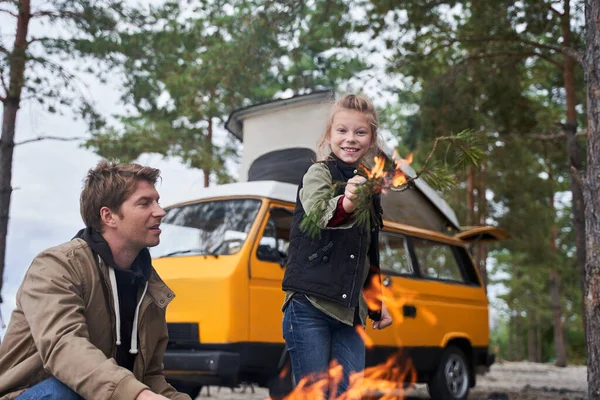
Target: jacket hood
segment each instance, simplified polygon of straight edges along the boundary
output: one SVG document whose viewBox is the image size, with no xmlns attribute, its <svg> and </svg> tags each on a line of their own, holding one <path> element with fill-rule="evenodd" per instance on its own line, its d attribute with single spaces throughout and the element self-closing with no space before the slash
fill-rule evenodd
<svg viewBox="0 0 600 400">
<path fill-rule="evenodd" d="M 146 248 L 142 249 L 134 261 L 129 269 L 120 268 L 116 263 L 109 245 L 101 234 L 93 228 L 88 227 L 79 231 L 74 238 L 81 238 L 88 244 L 94 253 L 101 257 L 104 262 L 109 266 L 123 273 L 131 276 L 132 282 L 145 282 L 149 280 L 151 275 L 151 258 L 149 250 Z"/>
</svg>

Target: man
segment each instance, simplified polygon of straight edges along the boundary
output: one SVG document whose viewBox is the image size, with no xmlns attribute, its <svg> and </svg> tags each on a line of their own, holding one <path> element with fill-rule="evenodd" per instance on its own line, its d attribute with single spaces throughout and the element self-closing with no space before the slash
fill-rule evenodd
<svg viewBox="0 0 600 400">
<path fill-rule="evenodd" d="M 118 164 L 101 161 L 86 177 L 80 200 L 81 214 L 86 227 L 71 241 L 43 252 L 34 259 L 17 294 L 17 303 L 0 349 L 0 399 L 121 399 L 128 400 L 165 399 L 190 400 L 189 396 L 178 392 L 166 382 L 163 372 L 162 360 L 168 339 L 165 310 L 174 295 L 161 280 L 153 268 L 148 248 L 159 244 L 160 223 L 166 212 L 158 204 L 159 196 L 154 186 L 159 176 L 159 170 L 134 164 Z"/>
</svg>

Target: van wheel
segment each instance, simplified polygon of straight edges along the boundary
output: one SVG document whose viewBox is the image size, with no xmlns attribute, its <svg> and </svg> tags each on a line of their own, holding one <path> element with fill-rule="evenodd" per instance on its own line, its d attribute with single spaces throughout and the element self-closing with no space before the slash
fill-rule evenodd
<svg viewBox="0 0 600 400">
<path fill-rule="evenodd" d="M 187 394 L 193 399 L 195 399 L 199 394 L 201 390 L 202 386 L 203 385 L 199 385 L 192 383 L 184 382 L 180 382 L 174 381 L 176 382 L 169 382 L 178 392 Z"/>
<path fill-rule="evenodd" d="M 470 366 L 462 350 L 455 346 L 450 345 L 444 351 L 435 374 L 428 384 L 428 388 L 432 399 L 441 400 L 462 400 L 467 399 L 470 386 Z"/>
<path fill-rule="evenodd" d="M 269 379 L 268 384 L 269 395 L 272 400 L 282 400 L 293 391 L 294 386 L 291 368 L 289 357 L 277 375 Z"/>
</svg>

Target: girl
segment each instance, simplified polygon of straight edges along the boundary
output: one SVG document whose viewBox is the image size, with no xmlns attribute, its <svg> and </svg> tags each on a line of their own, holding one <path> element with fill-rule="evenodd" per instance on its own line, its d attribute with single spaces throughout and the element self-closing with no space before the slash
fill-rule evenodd
<svg viewBox="0 0 600 400">
<path fill-rule="evenodd" d="M 333 104 L 327 126 L 318 146 L 321 154 L 326 146 L 332 151 L 324 161 L 313 164 L 305 174 L 300 185 L 291 229 L 288 261 L 282 286 L 286 294 L 284 305 L 283 333 L 291 359 L 293 376 L 296 383 L 310 375 L 327 372 L 331 362 L 335 360 L 343 369 L 342 379 L 336 387 L 329 387 L 329 397 L 334 398 L 346 391 L 350 374 L 363 370 L 365 366 L 365 346 L 356 329 L 357 325 L 365 326 L 367 315 L 373 320 L 373 329 L 383 329 L 393 322 L 384 304 L 379 310 L 369 310 L 362 293 L 374 279 L 380 279 L 378 241 L 379 228 L 381 224 L 381 208 L 378 195 L 373 198 L 377 220 L 370 223 L 370 230 L 356 223 L 354 215 L 357 187 L 367 180 L 358 174 L 360 163 L 369 150 L 375 147 L 377 142 L 378 116 L 372 104 L 367 98 L 350 94 L 342 97 Z M 318 222 L 321 236 L 312 238 L 300 229 L 301 220 L 320 202 L 332 182 L 347 182 L 332 199 L 328 199 L 323 216 Z"/>
</svg>

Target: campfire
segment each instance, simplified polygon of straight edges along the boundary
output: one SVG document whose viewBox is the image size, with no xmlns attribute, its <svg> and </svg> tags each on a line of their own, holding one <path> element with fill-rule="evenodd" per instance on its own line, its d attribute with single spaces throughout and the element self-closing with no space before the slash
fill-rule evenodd
<svg viewBox="0 0 600 400">
<path fill-rule="evenodd" d="M 381 284 L 380 280 L 375 277 L 365 294 L 365 298 L 369 307 L 376 308 L 381 300 L 385 303 L 394 321 L 392 327 L 397 343 L 398 352 L 390 356 L 385 363 L 366 368 L 364 371 L 350 375 L 349 389 L 344 393 L 338 395 L 335 391 L 342 377 L 342 368 L 335 360 L 331 363 L 327 372 L 310 376 L 301 380 L 285 400 L 319 400 L 325 398 L 325 393 L 329 393 L 329 400 L 354 400 L 375 398 L 383 400 L 404 399 L 413 389 L 417 378 L 416 371 L 410 358 L 402 352 L 402 345 L 399 338 L 399 331 L 404 321 L 404 317 L 401 311 L 404 305 L 414 299 L 414 295 L 408 293 L 400 298 L 394 295 L 389 288 Z M 363 340 L 368 351 L 374 347 L 374 341 L 367 333 L 362 326 L 356 326 L 357 331 Z M 419 309 L 419 316 L 424 318 L 428 323 L 433 325 L 437 323 L 436 317 L 426 309 L 420 308 Z M 281 371 L 280 378 L 292 372 L 286 369 Z"/>
</svg>

